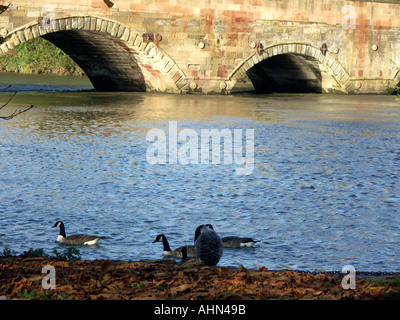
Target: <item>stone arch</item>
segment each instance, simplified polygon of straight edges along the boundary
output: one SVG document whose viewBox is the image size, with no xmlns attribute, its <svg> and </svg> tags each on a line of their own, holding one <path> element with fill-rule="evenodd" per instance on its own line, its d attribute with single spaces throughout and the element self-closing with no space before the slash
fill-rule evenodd
<svg viewBox="0 0 400 320">
<path fill-rule="evenodd" d="M 58 46 L 75 60 L 86 73 L 96 89 L 111 91 L 147 91 L 180 92 L 186 86 L 185 75 L 172 58 L 167 55 L 155 42 L 143 42 L 143 35 L 132 28 L 116 21 L 94 16 L 75 16 L 53 19 L 47 26 L 40 21 L 35 21 L 18 28 L 8 33 L 4 38 L 4 42 L 0 46 L 0 56 L 14 47 L 28 40 L 41 36 Z"/>
<path fill-rule="evenodd" d="M 330 75 L 336 82 L 340 88 L 341 91 L 348 93 L 353 90 L 353 86 L 350 75 L 329 50 L 324 56 L 320 49 L 309 44 L 301 43 L 280 43 L 264 48 L 260 55 L 256 52 L 252 54 L 239 64 L 235 68 L 227 78 L 226 81 L 226 87 L 227 91 L 231 91 L 239 79 L 245 76 L 248 71 L 256 65 L 270 58 L 279 56 L 280 55 L 291 54 L 305 57 L 309 57 L 318 63 L 319 66 L 322 71 Z"/>
</svg>

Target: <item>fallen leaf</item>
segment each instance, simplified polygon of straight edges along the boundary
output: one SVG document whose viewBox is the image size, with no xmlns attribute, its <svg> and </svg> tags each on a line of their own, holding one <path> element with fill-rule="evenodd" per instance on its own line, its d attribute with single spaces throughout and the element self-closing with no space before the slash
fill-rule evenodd
<svg viewBox="0 0 400 320">
<path fill-rule="evenodd" d="M 41 281 L 43 279 L 43 275 L 34 275 L 28 278 L 28 280 L 32 282 L 37 281 Z"/>
</svg>

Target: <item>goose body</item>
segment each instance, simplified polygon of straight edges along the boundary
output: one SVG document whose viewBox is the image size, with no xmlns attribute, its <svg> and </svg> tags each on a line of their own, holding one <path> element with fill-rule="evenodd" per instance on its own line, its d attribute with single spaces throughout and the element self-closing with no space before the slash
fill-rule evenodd
<svg viewBox="0 0 400 320">
<path fill-rule="evenodd" d="M 252 238 L 244 237 L 231 236 L 227 236 L 222 238 L 223 247 L 226 248 L 235 248 L 248 247 L 252 247 L 258 242 L 260 242 L 260 240 L 256 240 Z"/>
<path fill-rule="evenodd" d="M 99 239 L 103 237 L 98 236 L 82 234 L 77 234 L 71 235 L 67 237 L 65 231 L 64 223 L 61 221 L 57 221 L 53 227 L 53 228 L 58 227 L 60 228 L 60 232 L 57 238 L 58 242 L 67 244 L 72 245 L 96 245 L 99 240 Z"/>
<path fill-rule="evenodd" d="M 201 260 L 204 264 L 212 266 L 217 265 L 222 256 L 223 252 L 223 246 L 222 241 L 211 225 L 201 225 L 196 228 L 195 234 L 195 251 L 197 259 Z"/>
<path fill-rule="evenodd" d="M 173 250 L 172 251 L 170 247 L 167 239 L 165 235 L 160 233 L 152 243 L 161 242 L 163 243 L 163 254 L 166 256 L 172 256 L 178 258 L 183 258 L 183 255 L 186 254 L 186 258 L 189 257 L 196 257 L 195 253 L 194 246 L 190 245 L 187 245 L 179 247 Z M 186 248 L 183 250 L 181 249 Z"/>
</svg>

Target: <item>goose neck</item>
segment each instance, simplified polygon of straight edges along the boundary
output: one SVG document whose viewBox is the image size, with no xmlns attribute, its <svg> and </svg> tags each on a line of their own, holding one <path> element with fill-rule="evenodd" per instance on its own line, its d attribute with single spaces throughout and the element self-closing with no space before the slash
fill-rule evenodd
<svg viewBox="0 0 400 320">
<path fill-rule="evenodd" d="M 171 249 L 168 242 L 167 238 L 164 236 L 163 237 L 163 247 L 164 249 L 162 250 L 167 251 L 171 251 Z"/>
<path fill-rule="evenodd" d="M 63 223 L 61 223 L 60 227 L 60 231 L 59 235 L 65 238 L 66 238 L 65 228 Z"/>
</svg>

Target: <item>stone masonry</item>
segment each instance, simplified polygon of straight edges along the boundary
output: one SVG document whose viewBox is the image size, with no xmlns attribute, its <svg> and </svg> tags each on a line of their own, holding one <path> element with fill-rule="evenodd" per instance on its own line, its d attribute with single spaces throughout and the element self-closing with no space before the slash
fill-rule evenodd
<svg viewBox="0 0 400 320">
<path fill-rule="evenodd" d="M 78 63 L 99 90 L 224 93 L 253 89 L 264 92 L 310 92 L 385 93 L 400 82 L 400 1 L 265 0 L 82 0 L 78 2 L 70 0 L 15 0 L 9 9 L 0 15 L 0 55 L 4 54 L 22 42 L 41 36 L 57 45 Z M 0 4 L 8 5 L 9 1 L 0 0 Z"/>
</svg>

